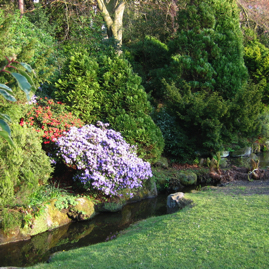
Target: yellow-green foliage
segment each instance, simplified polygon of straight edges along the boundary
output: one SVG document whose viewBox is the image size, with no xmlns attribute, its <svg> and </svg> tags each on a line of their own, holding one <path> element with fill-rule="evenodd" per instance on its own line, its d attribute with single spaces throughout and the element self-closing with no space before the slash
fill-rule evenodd
<svg viewBox="0 0 269 269">
<path fill-rule="evenodd" d="M 54 54 L 52 57 L 53 48 L 55 45 L 54 39 L 47 33 L 39 29 L 24 16 L 21 19 L 18 11 L 15 15 L 7 14 L 2 10 L 0 10 L 0 66 L 5 66 L 5 57 L 14 58 L 15 56 L 18 62 L 28 62 L 35 71 L 36 76 L 34 76 L 32 80 L 44 83 L 49 77 L 55 73 L 55 68 L 52 66 L 56 64 L 55 60 L 56 58 Z M 6 80 L 10 82 L 9 79 Z"/>
<path fill-rule="evenodd" d="M 269 103 L 269 96 L 268 98 L 269 92 L 268 78 L 269 72 L 269 49 L 262 44 L 256 40 L 249 42 L 245 48 L 245 53 L 244 57 L 245 63 L 247 67 L 251 78 L 255 83 L 259 83 L 261 88 L 263 88 L 263 102 L 267 104 Z"/>
<path fill-rule="evenodd" d="M 12 138 L 17 148 L 12 148 L 6 141 L 1 138 L 0 143 L 0 206 L 4 206 L 8 203 L 16 201 L 16 203 L 21 204 L 26 203 L 28 197 L 30 193 L 37 189 L 39 185 L 46 184 L 50 175 L 53 170 L 50 164 L 49 158 L 41 148 L 41 140 L 31 128 L 22 127 L 17 124 L 12 124 Z"/>
<path fill-rule="evenodd" d="M 21 226 L 22 219 L 22 215 L 20 212 L 10 209 L 5 208 L 1 213 L 2 220 L 1 224 L 2 230 L 3 228 L 4 233 L 7 233 L 13 229 L 17 229 L 16 228 Z"/>
</svg>

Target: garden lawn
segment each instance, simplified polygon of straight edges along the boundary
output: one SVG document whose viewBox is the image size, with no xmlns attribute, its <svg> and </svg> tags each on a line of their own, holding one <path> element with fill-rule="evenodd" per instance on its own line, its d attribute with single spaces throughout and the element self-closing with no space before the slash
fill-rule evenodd
<svg viewBox="0 0 269 269">
<path fill-rule="evenodd" d="M 268 268 L 269 264 L 269 195 L 237 195 L 224 193 L 209 189 L 210 190 L 187 194 L 184 196 L 194 201 L 193 206 L 173 214 L 150 218 L 133 225 L 114 240 L 70 251 L 58 253 L 53 256 L 49 264 L 38 264 L 34 268 L 107 268 L 182 268 L 233 268 Z"/>
</svg>

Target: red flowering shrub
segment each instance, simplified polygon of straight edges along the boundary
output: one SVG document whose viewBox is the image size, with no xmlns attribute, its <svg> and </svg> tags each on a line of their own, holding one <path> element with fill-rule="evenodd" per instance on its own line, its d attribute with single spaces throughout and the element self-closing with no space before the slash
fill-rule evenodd
<svg viewBox="0 0 269 269">
<path fill-rule="evenodd" d="M 39 132 L 43 131 L 43 140 L 44 144 L 49 144 L 56 141 L 59 137 L 63 136 L 65 132 L 69 131 L 70 127 L 74 126 L 77 127 L 81 127 L 85 124 L 81 120 L 72 115 L 72 113 L 65 110 L 65 105 L 60 102 L 55 102 L 51 99 L 47 99 L 45 96 L 45 99 L 41 98 L 36 98 L 36 102 L 28 113 L 26 118 L 21 118 L 20 123 L 21 126 L 25 125 L 25 124 L 29 126 L 33 126 L 35 131 Z"/>
</svg>

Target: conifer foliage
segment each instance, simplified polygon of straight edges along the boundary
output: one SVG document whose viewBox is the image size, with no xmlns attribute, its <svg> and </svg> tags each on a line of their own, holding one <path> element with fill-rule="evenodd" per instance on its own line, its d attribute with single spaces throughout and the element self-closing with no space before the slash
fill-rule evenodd
<svg viewBox="0 0 269 269">
<path fill-rule="evenodd" d="M 206 90 L 212 92 L 214 91 L 219 93 L 226 99 L 232 98 L 237 91 L 240 90 L 246 81 L 248 76 L 243 57 L 244 50 L 242 40 L 242 34 L 239 27 L 239 14 L 235 1 L 205 0 L 207 1 L 196 0 L 194 1 L 186 1 L 188 4 L 185 9 L 180 10 L 178 14 L 178 23 L 180 26 L 177 37 L 170 44 L 170 48 L 174 55 L 174 60 L 180 72 L 181 79 L 186 80 L 191 87 L 193 91 Z"/>
<path fill-rule="evenodd" d="M 261 90 L 257 87 L 247 87 L 248 73 L 244 63 L 244 52 L 242 35 L 239 25 L 239 13 L 235 1 L 211 0 L 186 0 L 187 5 L 178 12 L 178 20 L 179 28 L 176 37 L 170 42 L 169 47 L 172 54 L 172 62 L 170 66 L 171 76 L 165 80 L 166 92 L 166 101 L 170 108 L 170 112 L 176 115 L 178 124 L 184 131 L 185 137 L 192 137 L 196 150 L 216 151 L 221 149 L 225 143 L 229 143 L 234 139 L 243 139 L 243 137 L 250 137 L 258 133 L 260 129 L 257 119 L 261 111 Z M 240 109 L 242 103 L 246 104 L 245 109 Z M 180 146 L 186 150 L 186 142 Z"/>
<path fill-rule="evenodd" d="M 259 84 L 259 85 L 263 90 L 263 102 L 268 105 L 269 101 L 269 83 L 268 85 L 269 79 L 268 80 L 269 70 L 269 48 L 268 48 L 262 44 L 257 40 L 249 41 L 245 48 L 245 54 L 244 59 L 250 75 L 250 77 L 253 81 L 255 83 Z"/>
<path fill-rule="evenodd" d="M 38 189 L 40 185 L 45 185 L 47 182 L 53 170 L 51 166 L 49 158 L 42 149 L 41 144 L 41 140 L 37 133 L 33 131 L 33 128 L 22 127 L 18 124 L 12 124 L 12 135 L 15 146 L 13 149 L 4 139 L 0 138 L 0 207 L 9 203 L 13 203 L 15 199 L 19 203 L 28 199 L 31 192 L 33 192 Z"/>
<path fill-rule="evenodd" d="M 60 78 L 56 84 L 57 89 L 55 95 L 58 100 L 64 102 L 70 111 L 87 123 L 91 123 L 95 124 L 97 121 L 108 122 L 113 129 L 120 132 L 128 143 L 138 146 L 138 155 L 150 162 L 157 161 L 161 154 L 164 146 L 163 138 L 160 130 L 155 124 L 149 115 L 151 111 L 151 106 L 147 99 L 147 95 L 144 89 L 141 85 L 141 78 L 134 73 L 128 61 L 115 55 L 111 56 L 102 55 L 97 57 L 91 57 L 85 54 L 79 53 L 74 53 L 67 62 L 63 72 Z"/>
</svg>

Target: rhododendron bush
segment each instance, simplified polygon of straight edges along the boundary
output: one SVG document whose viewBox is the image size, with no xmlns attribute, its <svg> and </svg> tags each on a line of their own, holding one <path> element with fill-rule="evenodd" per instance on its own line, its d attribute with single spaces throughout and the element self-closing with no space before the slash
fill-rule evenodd
<svg viewBox="0 0 269 269">
<path fill-rule="evenodd" d="M 44 144 L 52 144 L 67 131 L 73 126 L 81 127 L 84 123 L 82 121 L 65 110 L 65 105 L 60 102 L 56 102 L 52 99 L 44 98 L 38 98 L 34 96 L 32 103 L 33 103 L 33 107 L 30 110 L 25 118 L 21 118 L 20 123 L 21 126 L 25 125 L 32 126 L 36 132 L 42 131 L 43 135 L 42 134 Z"/>
<path fill-rule="evenodd" d="M 70 166 L 76 166 L 77 172 L 73 179 L 82 183 L 86 189 L 91 188 L 99 190 L 105 194 L 110 196 L 119 195 L 119 191 L 123 189 L 135 189 L 142 187 L 143 181 L 153 176 L 152 175 L 150 164 L 137 157 L 136 148 L 128 144 L 123 138 L 120 133 L 111 129 L 107 129 L 108 125 L 98 121 L 97 126 L 91 125 L 86 125 L 81 128 L 71 127 L 69 132 L 57 140 L 56 144 L 59 148 L 56 154 L 63 159 L 66 164 Z M 132 197 L 132 193 L 128 194 Z"/>
</svg>

